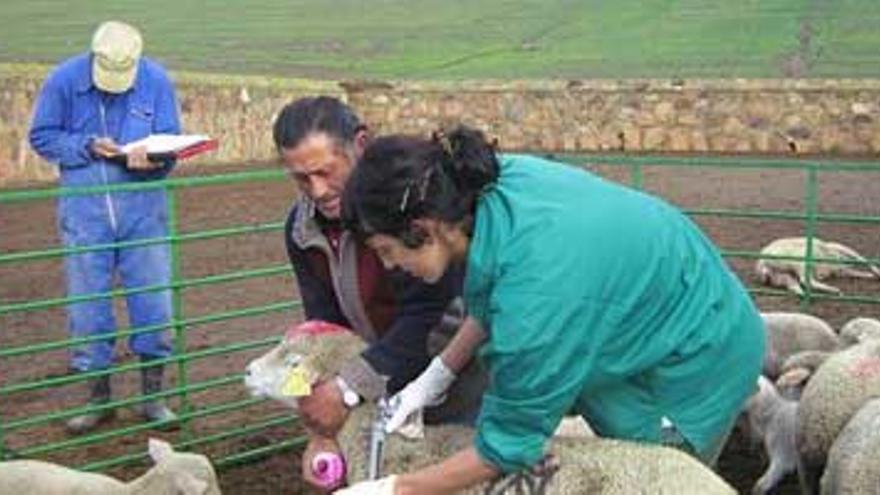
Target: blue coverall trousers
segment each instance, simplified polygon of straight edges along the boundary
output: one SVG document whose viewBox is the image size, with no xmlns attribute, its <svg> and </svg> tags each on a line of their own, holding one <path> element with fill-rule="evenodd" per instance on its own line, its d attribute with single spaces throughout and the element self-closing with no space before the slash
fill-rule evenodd
<svg viewBox="0 0 880 495">
<path fill-rule="evenodd" d="M 59 205 L 60 229 L 66 247 L 81 247 L 163 237 L 167 235 L 167 218 L 162 191 L 132 193 L 118 192 L 61 198 Z M 112 248 L 67 255 L 65 259 L 68 296 L 81 296 L 103 294 L 112 290 L 117 276 L 123 288 L 132 289 L 153 286 L 167 286 L 170 281 L 170 251 L 167 242 L 145 246 Z M 69 328 L 72 338 L 107 334 L 108 338 L 79 345 L 72 349 L 72 368 L 80 372 L 106 368 L 112 365 L 117 325 L 111 298 L 100 298 L 83 302 L 70 303 L 67 308 Z M 132 329 L 167 324 L 172 318 L 171 290 L 166 289 L 126 295 L 129 322 Z M 167 330 L 158 329 L 150 332 L 136 333 L 128 338 L 129 348 L 142 359 L 147 360 L 167 357 L 172 352 Z M 134 206 L 144 206 L 143 195 L 152 195 L 151 207 L 132 211 Z M 138 201 L 128 201 L 126 195 L 137 196 Z"/>
</svg>

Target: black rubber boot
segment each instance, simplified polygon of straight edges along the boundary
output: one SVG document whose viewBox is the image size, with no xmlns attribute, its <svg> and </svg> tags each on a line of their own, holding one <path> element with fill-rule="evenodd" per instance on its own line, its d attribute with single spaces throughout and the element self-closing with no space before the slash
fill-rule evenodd
<svg viewBox="0 0 880 495">
<path fill-rule="evenodd" d="M 66 426 L 67 432 L 75 436 L 93 431 L 100 424 L 115 418 L 115 410 L 111 409 L 103 409 L 105 410 L 91 411 L 72 418 L 67 421 Z M 106 375 L 90 379 L 87 382 L 90 393 L 89 405 L 102 405 L 108 403 L 111 399 L 110 375 Z"/>
<path fill-rule="evenodd" d="M 161 430 L 170 430 L 179 428 L 179 423 L 177 415 L 167 407 L 162 399 L 155 399 L 142 403 L 139 407 L 139 412 L 145 421 L 154 422 L 162 422 L 156 427 Z M 142 386 L 143 395 L 151 395 L 161 392 L 163 388 L 164 376 L 164 365 L 157 365 L 144 368 L 141 368 Z"/>
</svg>

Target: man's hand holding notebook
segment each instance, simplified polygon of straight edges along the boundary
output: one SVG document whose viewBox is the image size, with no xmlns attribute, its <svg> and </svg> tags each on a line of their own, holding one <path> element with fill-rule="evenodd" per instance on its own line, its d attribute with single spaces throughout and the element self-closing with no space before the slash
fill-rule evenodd
<svg viewBox="0 0 880 495">
<path fill-rule="evenodd" d="M 126 144 L 120 148 L 123 156 L 139 152 L 145 148 L 147 158 L 151 161 L 162 161 L 172 159 L 184 159 L 208 151 L 216 149 L 218 144 L 216 139 L 212 139 L 206 135 L 194 134 L 175 135 L 171 134 L 153 134 L 142 139 Z"/>
</svg>

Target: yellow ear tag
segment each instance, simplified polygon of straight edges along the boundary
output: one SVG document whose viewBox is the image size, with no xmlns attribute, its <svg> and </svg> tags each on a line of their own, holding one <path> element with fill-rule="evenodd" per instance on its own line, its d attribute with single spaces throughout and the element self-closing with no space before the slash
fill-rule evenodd
<svg viewBox="0 0 880 495">
<path fill-rule="evenodd" d="M 282 394 L 288 396 L 299 397 L 311 395 L 311 386 L 308 374 L 302 366 L 297 366 L 291 370 L 282 388 Z"/>
</svg>

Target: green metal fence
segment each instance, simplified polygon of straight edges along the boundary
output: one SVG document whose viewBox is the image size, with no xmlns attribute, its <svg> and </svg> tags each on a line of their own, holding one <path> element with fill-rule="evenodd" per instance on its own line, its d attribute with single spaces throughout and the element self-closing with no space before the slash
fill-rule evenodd
<svg viewBox="0 0 880 495">
<path fill-rule="evenodd" d="M 177 447 L 209 452 L 220 467 L 300 445 L 303 440 L 292 427 L 296 419 L 287 411 L 247 396 L 241 381 L 244 362 L 277 343 L 279 332 L 286 322 L 298 317 L 299 302 L 292 295 L 291 269 L 284 259 L 280 220 L 291 197 L 281 198 L 273 216 L 233 225 L 221 217 L 219 227 L 181 232 L 181 211 L 195 206 L 184 202 L 188 190 L 250 185 L 250 193 L 259 195 L 268 183 L 282 184 L 284 174 L 279 170 L 261 171 L 92 188 L 23 190 L 0 192 L 0 208 L 3 214 L 3 234 L 0 255 L 0 277 L 3 281 L 0 306 L 0 456 L 47 458 L 88 470 L 106 470 L 140 462 L 144 457 L 145 434 L 169 436 Z M 123 355 L 111 369 L 73 374 L 66 371 L 66 351 L 71 347 L 107 338 L 99 335 L 79 338 L 67 338 L 63 315 L 65 304 L 107 298 L 120 301 L 127 295 L 171 289 L 174 319 L 167 325 L 120 329 L 115 336 L 121 340 L 138 333 L 170 330 L 175 353 L 165 360 L 153 361 L 174 369 L 175 386 L 150 396 L 140 396 L 128 374 L 146 365 Z M 15 249 L 15 243 L 35 229 L 52 233 L 40 236 L 38 242 L 54 242 L 54 197 L 68 195 L 155 189 L 168 189 L 169 236 L 161 238 L 69 249 L 53 245 L 40 249 Z M 113 248 L 126 248 L 168 242 L 172 256 L 172 283 L 168 286 L 153 286 L 78 297 L 65 297 L 60 262 L 64 255 Z M 62 421 L 91 410 L 126 409 L 154 398 L 170 399 L 181 420 L 178 433 L 156 433 L 156 425 L 123 418 L 89 434 L 70 438 L 63 433 Z M 221 264 L 211 265 L 203 276 L 186 276 L 184 266 L 193 259 L 186 246 L 214 239 L 237 239 L 282 253 L 272 265 L 233 270 Z M 238 308 L 207 312 L 186 309 L 187 293 L 208 287 L 219 292 L 231 284 L 268 281 L 278 288 L 270 300 L 248 305 L 249 298 Z M 86 405 L 85 379 L 110 374 L 123 391 L 105 406 Z M 192 338 L 201 328 L 226 322 L 228 328 L 245 327 L 229 340 L 212 336 L 193 346 Z M 271 443 L 261 436 L 257 446 L 247 440 L 274 428 L 276 435 Z M 58 272 L 58 278 L 47 284 L 40 279 L 50 270 Z M 257 333 L 250 327 L 255 320 L 267 321 Z M 203 257 L 210 247 L 196 249 L 195 257 Z M 29 265 L 49 263 L 31 274 Z M 221 208 L 223 197 L 207 209 Z M 205 192 L 195 200 L 212 199 Z M 202 363 L 208 363 L 207 370 L 197 370 Z M 232 355 L 231 365 L 222 364 Z M 26 291 L 32 284 L 39 289 Z"/>
<path fill-rule="evenodd" d="M 102 298 L 120 300 L 130 293 L 171 289 L 175 316 L 168 326 L 173 333 L 174 354 L 163 361 L 175 367 L 176 385 L 154 396 L 169 399 L 181 417 L 181 431 L 161 434 L 180 447 L 209 453 L 220 468 L 302 445 L 293 415 L 280 406 L 248 397 L 240 381 L 244 363 L 274 344 L 285 323 L 300 317 L 281 237 L 282 219 L 293 193 L 281 170 L 261 170 L 120 186 L 73 190 L 57 189 L 0 191 L 0 326 L 0 456 L 40 457 L 89 470 L 113 470 L 143 461 L 145 438 L 156 426 L 122 418 L 89 435 L 67 438 L 60 422 L 90 409 L 78 391 L 89 377 L 110 373 L 123 382 L 123 392 L 102 408 L 125 409 L 150 398 L 133 391 L 131 372 L 143 366 L 124 354 L 110 370 L 70 375 L 66 370 L 66 349 L 104 337 L 68 338 L 62 313 L 67 303 Z M 877 226 L 880 216 L 880 164 L 787 159 L 610 155 L 563 155 L 558 158 L 666 197 L 683 207 L 715 240 L 764 308 L 789 308 L 831 313 L 838 319 L 877 311 L 879 282 L 859 281 L 845 285 L 845 295 L 831 296 L 808 291 L 802 300 L 778 289 L 757 287 L 750 278 L 751 266 L 765 243 L 782 236 L 830 237 L 867 250 L 868 260 L 877 263 Z M 74 249 L 59 248 L 55 240 L 53 199 L 61 195 L 166 188 L 168 192 L 170 231 L 166 238 Z M 169 287 L 152 287 L 74 298 L 64 296 L 60 262 L 64 255 L 113 247 L 130 247 L 152 243 L 171 243 L 174 279 Z M 121 328 L 117 338 L 164 328 Z M 813 257 L 809 243 L 805 260 L 809 275 L 816 262 L 834 262 Z"/>
</svg>

